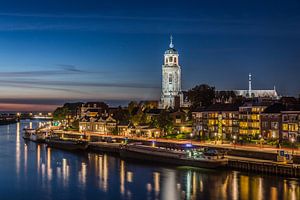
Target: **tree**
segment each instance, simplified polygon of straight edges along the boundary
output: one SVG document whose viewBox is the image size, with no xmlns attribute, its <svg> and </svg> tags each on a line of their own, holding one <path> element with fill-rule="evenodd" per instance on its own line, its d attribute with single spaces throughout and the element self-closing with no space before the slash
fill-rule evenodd
<svg viewBox="0 0 300 200">
<path fill-rule="evenodd" d="M 190 100 L 192 105 L 191 106 L 192 109 L 196 108 L 200 106 L 206 107 L 212 104 L 215 97 L 215 87 L 210 86 L 206 84 L 200 84 L 202 85 L 198 85 L 193 88 L 189 90 L 187 94 L 189 99 Z"/>
<path fill-rule="evenodd" d="M 173 124 L 172 118 L 171 117 L 168 111 L 164 110 L 163 110 L 158 117 L 157 121 L 158 127 L 163 131 L 161 132 L 169 134 L 172 133 L 174 129 Z"/>
</svg>

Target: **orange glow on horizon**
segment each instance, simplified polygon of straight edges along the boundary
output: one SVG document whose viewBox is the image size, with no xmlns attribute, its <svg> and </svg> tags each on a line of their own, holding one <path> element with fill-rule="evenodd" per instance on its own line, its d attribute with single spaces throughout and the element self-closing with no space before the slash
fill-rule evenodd
<svg viewBox="0 0 300 200">
<path fill-rule="evenodd" d="M 23 104 L 15 103 L 17 104 L 11 103 L 0 103 L 0 111 L 52 111 L 56 109 L 59 105 L 55 105 L 41 104 Z"/>
</svg>

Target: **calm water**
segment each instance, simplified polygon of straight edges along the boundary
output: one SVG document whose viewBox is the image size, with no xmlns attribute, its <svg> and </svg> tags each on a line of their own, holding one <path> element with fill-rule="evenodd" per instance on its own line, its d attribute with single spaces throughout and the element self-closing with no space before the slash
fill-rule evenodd
<svg viewBox="0 0 300 200">
<path fill-rule="evenodd" d="M 30 121 L 23 121 L 19 123 L 0 127 L 0 199 L 115 199 L 136 199 L 140 200 L 149 199 L 242 199 L 282 199 L 293 200 L 300 199 L 300 183 L 299 179 L 278 178 L 274 176 L 263 176 L 232 171 L 217 171 L 191 168 L 175 167 L 168 167 L 160 165 L 141 164 L 137 162 L 131 162 L 125 161 L 113 156 L 88 153 L 77 154 L 59 150 L 47 148 L 43 145 L 30 142 L 25 143 L 22 138 L 22 129 L 26 126 L 30 126 Z M 33 127 L 37 126 L 38 121 L 31 122 Z"/>
</svg>

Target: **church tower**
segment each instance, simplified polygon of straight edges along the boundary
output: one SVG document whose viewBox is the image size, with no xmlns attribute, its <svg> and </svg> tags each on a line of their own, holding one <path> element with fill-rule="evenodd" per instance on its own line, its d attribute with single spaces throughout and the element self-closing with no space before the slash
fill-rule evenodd
<svg viewBox="0 0 300 200">
<path fill-rule="evenodd" d="M 179 61 L 178 59 L 179 55 L 175 48 L 174 49 L 173 39 L 171 35 L 170 39 L 170 43 L 169 48 L 165 51 L 164 56 L 164 63 L 162 66 L 162 90 L 160 104 L 159 108 L 174 108 L 175 104 L 175 97 L 180 97 L 181 91 L 181 70 L 179 65 Z"/>
</svg>

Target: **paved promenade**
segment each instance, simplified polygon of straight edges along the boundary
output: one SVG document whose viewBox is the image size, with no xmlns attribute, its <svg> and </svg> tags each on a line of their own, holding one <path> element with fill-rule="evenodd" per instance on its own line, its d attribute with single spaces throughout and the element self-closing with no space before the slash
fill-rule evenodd
<svg viewBox="0 0 300 200">
<path fill-rule="evenodd" d="M 129 139 L 139 140 L 146 141 L 167 142 L 171 143 L 184 144 L 191 143 L 194 145 L 204 146 L 211 147 L 216 147 L 229 149 L 242 150 L 271 153 L 277 153 L 278 148 L 273 147 L 269 145 L 254 145 L 246 144 L 242 145 L 226 144 L 221 144 L 220 140 L 217 144 L 216 142 L 212 141 L 213 142 L 201 142 L 193 140 L 180 140 L 174 139 L 154 138 L 134 137 L 126 137 Z M 121 136 L 105 134 L 101 134 L 92 132 L 78 133 L 80 132 L 70 131 L 54 131 L 57 132 L 66 134 L 79 135 L 94 136 L 98 136 L 116 138 L 125 138 L 125 136 Z M 300 155 L 300 149 L 284 148 L 280 148 L 291 154 L 293 153 L 295 155 Z"/>
</svg>

